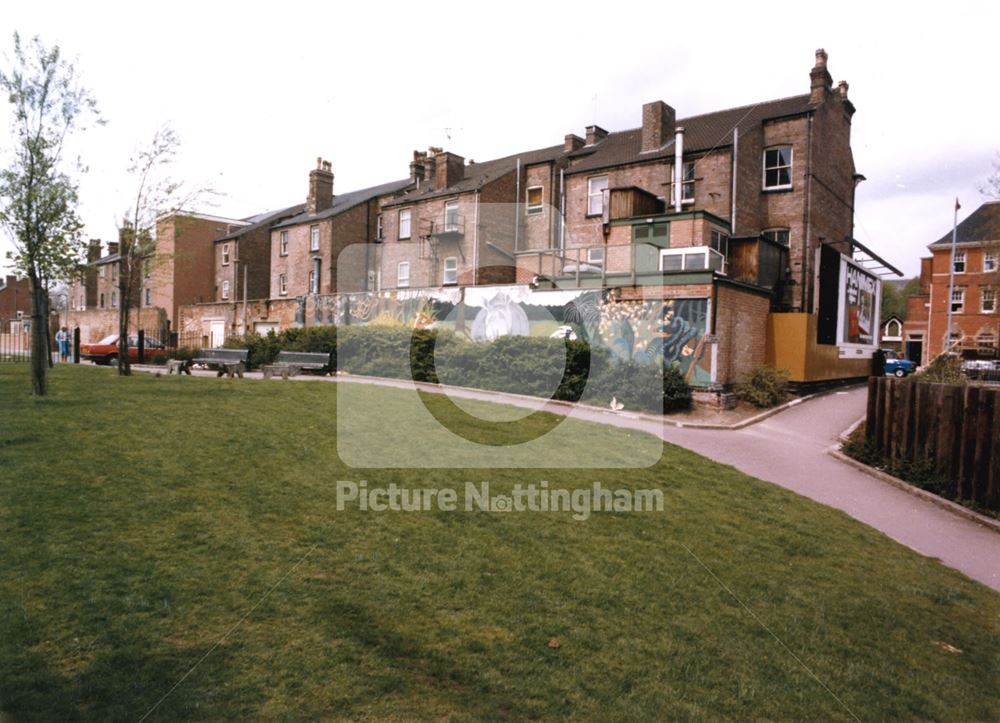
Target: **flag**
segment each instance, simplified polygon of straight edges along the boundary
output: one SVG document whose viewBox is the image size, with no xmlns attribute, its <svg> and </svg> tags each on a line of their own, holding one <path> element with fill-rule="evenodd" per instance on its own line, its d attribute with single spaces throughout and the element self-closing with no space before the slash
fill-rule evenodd
<svg viewBox="0 0 1000 723">
<path fill-rule="evenodd" d="M 955 210 L 956 212 L 961 208 L 958 197 L 956 197 Z"/>
</svg>

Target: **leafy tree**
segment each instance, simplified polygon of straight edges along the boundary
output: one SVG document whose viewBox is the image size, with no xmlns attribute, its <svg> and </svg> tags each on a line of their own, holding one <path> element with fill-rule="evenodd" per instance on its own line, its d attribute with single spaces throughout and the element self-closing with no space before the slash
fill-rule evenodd
<svg viewBox="0 0 1000 723">
<path fill-rule="evenodd" d="M 894 315 L 904 321 L 907 317 L 907 299 L 912 295 L 919 293 L 920 283 L 919 276 L 908 280 L 901 288 L 893 283 L 884 283 L 882 289 L 881 312 L 881 320 L 883 324 L 887 321 L 889 317 Z"/>
<path fill-rule="evenodd" d="M 0 170 L 0 222 L 13 242 L 15 250 L 7 254 L 17 272 L 29 278 L 32 298 L 31 321 L 32 392 L 37 396 L 47 393 L 47 369 L 50 362 L 48 286 L 55 281 L 67 279 L 76 267 L 82 251 L 81 222 L 76 212 L 78 200 L 76 183 L 64 169 L 62 154 L 66 137 L 83 127 L 89 118 L 99 120 L 95 98 L 79 84 L 72 64 L 63 59 L 58 46 L 46 47 L 37 36 L 24 46 L 15 32 L 12 68 L 0 70 L 0 89 L 7 97 L 12 113 L 11 159 L 8 166 Z M 77 160 L 76 170 L 83 170 Z"/>
</svg>

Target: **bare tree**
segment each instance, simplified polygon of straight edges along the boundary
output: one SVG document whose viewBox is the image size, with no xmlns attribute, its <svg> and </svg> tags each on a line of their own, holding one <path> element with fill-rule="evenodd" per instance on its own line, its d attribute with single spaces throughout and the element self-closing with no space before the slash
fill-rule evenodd
<svg viewBox="0 0 1000 723">
<path fill-rule="evenodd" d="M 990 199 L 996 199 L 1000 200 L 1000 152 L 999 150 L 993 163 L 993 171 L 986 179 L 983 183 L 979 184 L 978 189 L 982 195 Z"/>
<path fill-rule="evenodd" d="M 32 296 L 31 323 L 32 390 L 34 395 L 45 395 L 47 391 L 47 370 L 50 363 L 48 287 L 52 282 L 67 279 L 76 268 L 82 251 L 81 222 L 76 212 L 78 199 L 76 182 L 63 170 L 62 151 L 66 138 L 92 118 L 100 123 L 95 100 L 79 83 L 72 65 L 63 59 L 58 46 L 47 48 L 37 36 L 25 47 L 15 32 L 13 66 L 8 70 L 0 70 L 0 90 L 7 96 L 13 115 L 12 159 L 8 167 L 0 170 L 0 223 L 12 239 L 15 251 L 8 254 L 16 270 L 29 278 Z M 78 160 L 74 169 L 82 171 Z"/>
<path fill-rule="evenodd" d="M 145 277 L 168 259 L 156 246 L 156 225 L 160 218 L 198 203 L 206 203 L 213 192 L 210 188 L 189 186 L 170 177 L 167 171 L 176 158 L 180 145 L 177 135 L 167 124 L 155 132 L 149 144 L 140 148 L 131 160 L 129 172 L 135 180 L 136 188 L 135 196 L 124 218 L 120 236 L 119 311 L 119 350 L 117 363 L 119 375 L 129 375 L 131 370 L 128 349 L 131 309 L 136 308 L 136 323 L 138 326 L 142 303 L 141 292 Z"/>
</svg>

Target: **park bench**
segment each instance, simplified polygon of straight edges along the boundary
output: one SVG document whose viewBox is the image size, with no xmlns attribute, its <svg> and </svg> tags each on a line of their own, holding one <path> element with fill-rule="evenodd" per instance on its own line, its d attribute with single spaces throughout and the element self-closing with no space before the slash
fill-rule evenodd
<svg viewBox="0 0 1000 723">
<path fill-rule="evenodd" d="M 331 353 L 280 351 L 273 363 L 263 366 L 262 370 L 264 379 L 269 379 L 274 375 L 279 375 L 283 379 L 287 379 L 304 371 L 311 371 L 326 374 L 333 373 L 333 359 Z"/>
<path fill-rule="evenodd" d="M 246 368 L 249 351 L 245 349 L 202 349 L 195 358 L 191 360 L 192 364 L 200 364 L 217 370 L 219 377 L 226 375 L 231 378 L 237 374 L 241 379 Z"/>
</svg>

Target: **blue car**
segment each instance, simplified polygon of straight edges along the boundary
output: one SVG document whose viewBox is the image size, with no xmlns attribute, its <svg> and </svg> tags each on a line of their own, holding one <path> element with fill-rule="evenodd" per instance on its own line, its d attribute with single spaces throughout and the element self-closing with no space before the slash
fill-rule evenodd
<svg viewBox="0 0 1000 723">
<path fill-rule="evenodd" d="M 900 357 L 896 351 L 889 349 L 882 349 L 885 356 L 885 374 L 894 376 L 901 378 L 916 371 L 917 367 L 917 363 L 913 361 Z"/>
</svg>

